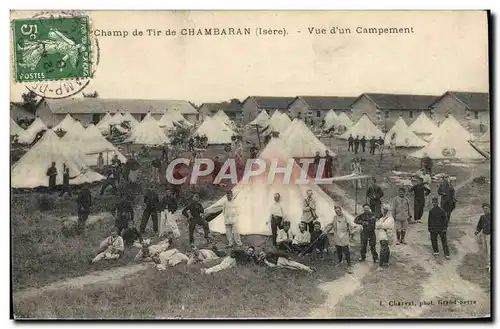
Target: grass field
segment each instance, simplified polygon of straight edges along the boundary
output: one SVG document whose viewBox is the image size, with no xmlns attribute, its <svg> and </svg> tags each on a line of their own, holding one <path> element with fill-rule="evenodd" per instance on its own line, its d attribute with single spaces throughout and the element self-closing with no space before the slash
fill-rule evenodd
<svg viewBox="0 0 500 329">
<path fill-rule="evenodd" d="M 306 258 L 299 260 L 317 270 L 312 274 L 298 273 L 286 270 L 275 270 L 259 267 L 239 267 L 209 276 L 200 274 L 200 265 L 188 266 L 180 265 L 163 272 L 151 268 L 124 278 L 122 284 L 89 284 L 79 289 L 61 289 L 57 291 L 43 292 L 28 298 L 14 298 L 14 313 L 21 318 L 144 318 L 293 317 L 305 317 L 328 301 L 329 294 L 317 287 L 324 282 L 335 282 L 346 278 L 345 271 L 333 265 L 334 255 L 329 254 L 324 261 Z M 427 283 L 434 279 L 436 271 L 447 271 L 489 294 L 489 275 L 483 270 L 484 260 L 477 253 L 452 242 L 468 236 L 476 223 L 481 203 L 490 201 L 490 185 L 472 183 L 458 192 L 457 220 L 450 223 L 449 236 L 452 254 L 464 253 L 464 257 L 452 269 L 441 264 L 429 266 L 431 249 L 425 226 L 410 228 L 410 249 L 395 248 L 391 256 L 391 267 L 389 271 L 374 271 L 370 268 L 365 276 L 360 279 L 360 289 L 340 299 L 332 316 L 346 317 L 395 316 L 411 316 L 415 310 L 397 310 L 380 305 L 380 301 L 419 299 L 428 293 Z M 113 223 L 111 218 L 104 219 L 89 227 L 83 236 L 66 237 L 61 232 L 61 217 L 76 214 L 75 200 L 67 198 L 61 200 L 55 195 L 51 197 L 54 209 L 39 212 L 40 193 L 27 194 L 12 195 L 12 264 L 14 292 L 20 294 L 28 288 L 41 288 L 47 284 L 97 271 L 131 265 L 137 249 L 127 250 L 123 258 L 116 261 L 90 265 L 88 261 L 94 256 L 100 242 L 108 235 Z M 416 171 L 420 161 L 385 154 L 382 162 L 379 155 L 371 156 L 361 154 L 364 159 L 364 173 L 376 176 L 384 188 L 386 202 L 395 195 L 399 185 L 391 177 L 390 171 L 396 168 L 400 171 Z M 489 177 L 489 164 L 481 164 L 467 168 L 436 165 L 435 169 L 457 177 L 457 184 L 465 180 L 472 174 Z M 325 144 L 338 151 L 341 161 L 341 174 L 350 173 L 350 161 L 355 155 L 345 152 L 345 141 L 325 140 Z M 218 199 L 226 189 L 204 185 L 196 188 L 206 205 Z M 356 196 L 352 183 L 342 182 L 337 185 L 345 192 L 345 196 L 333 195 L 332 190 L 325 186 L 326 191 L 336 200 L 343 198 L 354 200 Z M 96 197 L 93 213 L 110 210 L 114 201 L 114 196 L 106 195 L 101 198 Z M 442 308 L 423 311 L 420 316 L 443 316 L 461 313 L 455 309 Z M 178 223 L 182 233 L 182 239 L 176 247 L 183 251 L 187 250 L 186 221 Z M 140 190 L 148 186 L 149 162 L 145 160 Z M 219 154 L 224 161 L 224 151 L 217 149 L 208 151 L 203 155 L 211 157 Z M 364 204 L 365 186 L 358 191 L 358 204 Z M 359 255 L 359 248 L 356 242 L 352 247 L 354 261 Z M 225 238 L 217 236 L 218 246 L 225 245 Z M 437 185 L 433 183 L 432 190 L 436 191 Z M 135 196 L 140 201 L 139 190 Z M 457 291 L 465 296 L 467 291 Z M 97 194 L 97 185 L 92 191 Z"/>
</svg>

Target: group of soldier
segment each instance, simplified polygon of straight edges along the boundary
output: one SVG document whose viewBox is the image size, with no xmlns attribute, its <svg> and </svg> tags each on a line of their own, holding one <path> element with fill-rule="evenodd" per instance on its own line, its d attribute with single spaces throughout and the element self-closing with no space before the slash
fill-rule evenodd
<svg viewBox="0 0 500 329">
<path fill-rule="evenodd" d="M 374 155 L 377 147 L 381 149 L 384 144 L 384 139 L 380 136 L 377 140 L 374 136 L 370 139 L 368 139 L 364 136 L 360 137 L 358 134 L 355 139 L 351 133 L 348 138 L 348 150 L 357 154 L 361 151 L 365 154 L 367 144 L 368 142 L 369 150 L 369 154 Z"/>
</svg>

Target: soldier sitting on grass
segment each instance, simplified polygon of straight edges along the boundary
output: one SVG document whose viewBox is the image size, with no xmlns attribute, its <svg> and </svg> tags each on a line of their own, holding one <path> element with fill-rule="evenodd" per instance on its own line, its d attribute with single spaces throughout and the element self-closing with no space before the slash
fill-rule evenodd
<svg viewBox="0 0 500 329">
<path fill-rule="evenodd" d="M 104 259 L 109 260 L 115 260 L 122 256 L 124 249 L 124 245 L 122 237 L 118 233 L 118 229 L 114 228 L 110 236 L 103 241 L 100 245 L 100 251 L 92 261 L 92 264 Z"/>
</svg>

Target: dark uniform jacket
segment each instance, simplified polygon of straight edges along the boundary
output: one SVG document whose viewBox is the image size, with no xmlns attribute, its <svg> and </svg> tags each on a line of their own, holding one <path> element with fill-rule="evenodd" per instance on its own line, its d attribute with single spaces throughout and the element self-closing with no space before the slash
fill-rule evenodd
<svg viewBox="0 0 500 329">
<path fill-rule="evenodd" d="M 231 258 L 235 259 L 237 264 L 239 265 L 254 264 L 256 263 L 256 258 L 257 257 L 248 255 L 244 250 L 233 250 L 231 253 Z"/>
<path fill-rule="evenodd" d="M 155 191 L 151 190 L 147 190 L 144 197 L 144 202 L 147 209 L 152 210 L 158 210 L 159 203 L 159 199 L 158 195 Z"/>
<path fill-rule="evenodd" d="M 92 203 L 92 198 L 91 193 L 89 189 L 82 189 L 79 194 L 77 198 L 78 207 L 87 209 L 91 207 Z"/>
<path fill-rule="evenodd" d="M 165 196 L 162 200 L 161 205 L 162 205 L 162 209 L 167 209 L 169 212 L 174 213 L 177 211 L 178 207 L 177 200 L 173 197 L 169 196 Z"/>
<path fill-rule="evenodd" d="M 268 262 L 276 265 L 278 261 L 279 257 L 287 258 L 288 256 L 286 253 L 278 251 L 267 252 L 266 255 L 265 260 L 269 261 Z"/>
<path fill-rule="evenodd" d="M 439 232 L 443 231 L 447 229 L 447 215 L 446 213 L 441 207 L 437 206 L 438 207 L 434 207 L 429 211 L 428 222 L 428 231 L 431 232 Z"/>
<path fill-rule="evenodd" d="M 117 216 L 117 219 L 121 219 L 121 216 L 124 214 L 130 218 L 127 219 L 132 220 L 134 220 L 134 212 L 132 207 L 129 201 L 123 199 L 117 203 L 115 207 L 115 211 Z"/>
<path fill-rule="evenodd" d="M 204 212 L 204 210 L 202 206 L 199 202 L 195 201 L 192 201 L 182 212 L 182 214 L 186 217 L 188 217 L 188 211 L 189 211 L 192 217 L 196 219 L 201 219 L 201 214 L 205 213 Z"/>
<path fill-rule="evenodd" d="M 415 202 L 421 203 L 425 203 L 425 199 L 427 195 L 431 192 L 425 185 L 424 183 L 419 183 L 415 185 L 413 185 L 410 189 L 410 191 L 414 192 L 414 198 Z"/>
<path fill-rule="evenodd" d="M 375 214 L 369 213 L 362 213 L 355 218 L 354 222 L 359 225 L 363 225 L 363 233 L 372 233 L 375 231 L 375 227 L 376 219 Z"/>
<path fill-rule="evenodd" d="M 366 194 L 366 196 L 369 200 L 369 201 L 381 203 L 381 199 L 384 195 L 383 190 L 377 185 L 372 185 L 368 187 Z"/>
<path fill-rule="evenodd" d="M 487 213 L 489 214 L 484 214 L 480 216 L 476 230 L 477 233 L 482 232 L 483 234 L 490 235 L 491 233 L 491 214 Z"/>
</svg>

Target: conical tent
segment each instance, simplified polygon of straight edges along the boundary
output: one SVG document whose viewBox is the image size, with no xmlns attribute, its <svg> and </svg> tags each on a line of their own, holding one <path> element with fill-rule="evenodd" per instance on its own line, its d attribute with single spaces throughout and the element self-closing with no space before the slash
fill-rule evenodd
<svg viewBox="0 0 500 329">
<path fill-rule="evenodd" d="M 103 153 L 104 159 L 110 161 L 112 157 L 116 154 L 121 162 L 124 163 L 128 160 L 116 149 L 116 147 L 102 136 L 97 128 L 91 123 L 80 136 L 79 145 L 79 150 L 82 152 L 87 165 L 92 166 L 97 166 L 98 153 Z"/>
<path fill-rule="evenodd" d="M 316 211 L 319 221 L 323 226 L 331 222 L 335 202 L 317 185 L 312 182 L 304 184 L 298 184 L 296 180 L 301 176 L 302 170 L 286 151 L 286 147 L 280 139 L 272 139 L 259 156 L 266 164 L 266 169 L 263 174 L 249 178 L 247 183 L 244 178 L 233 189 L 234 200 L 238 213 L 237 228 L 239 233 L 245 235 L 255 234 L 260 235 L 271 235 L 271 229 L 269 224 L 271 215 L 271 207 L 274 201 L 275 192 L 280 194 L 282 207 L 285 213 L 285 219 L 291 222 L 292 231 L 296 230 L 302 219 L 303 211 L 302 205 L 308 190 L 312 190 L 316 201 Z M 290 160 L 292 171 L 289 182 L 284 181 L 284 174 L 277 174 L 274 179 L 269 179 L 271 162 L 278 160 L 278 167 L 286 167 Z M 221 234 L 225 233 L 224 215 L 221 213 L 209 223 L 210 230 Z M 214 213 L 221 210 L 222 205 L 227 201 L 225 196 L 207 209 L 204 213 Z M 344 213 L 349 220 L 354 220 L 352 215 Z"/>
<path fill-rule="evenodd" d="M 262 110 L 254 120 L 249 123 L 249 125 L 256 125 L 262 127 L 263 127 L 267 126 L 268 122 L 271 119 L 265 110 Z"/>
<path fill-rule="evenodd" d="M 490 141 L 490 131 L 488 128 L 488 131 L 481 136 L 475 140 L 475 142 L 480 143 L 489 143 Z"/>
<path fill-rule="evenodd" d="M 194 133 L 193 136 L 206 136 L 208 140 L 208 144 L 232 144 L 232 137 L 235 133 L 225 124 L 221 121 L 211 117 L 206 117 L 202 124 L 198 128 Z"/>
<path fill-rule="evenodd" d="M 80 122 L 76 121 L 75 120 L 72 127 L 65 134 L 61 139 L 64 142 L 70 142 L 68 143 L 79 141 L 85 133 L 85 129 L 81 124 Z"/>
<path fill-rule="evenodd" d="M 11 169 L 11 188 L 33 188 L 43 186 L 48 186 L 48 179 L 46 172 L 53 162 L 55 162 L 57 170 L 56 184 L 62 184 L 63 174 L 64 163 L 69 170 L 70 177 L 77 176 L 76 178 L 70 180 L 70 185 L 75 185 L 103 180 L 103 176 L 89 169 L 79 153 L 75 151 L 73 144 L 62 142 L 52 130 L 47 130 L 44 135 Z"/>
<path fill-rule="evenodd" d="M 290 118 L 285 114 L 278 111 L 275 111 L 268 123 L 268 127 L 265 133 L 277 132 L 280 133 L 284 132 L 289 126 L 291 122 Z"/>
<path fill-rule="evenodd" d="M 168 111 L 164 113 L 164 115 L 158 121 L 159 126 L 163 128 L 170 129 L 176 128 L 175 127 L 175 123 L 177 123 L 173 120 L 172 115 L 173 113 L 170 111 Z"/>
<path fill-rule="evenodd" d="M 326 115 L 324 119 L 325 121 L 325 125 L 330 122 L 334 122 L 338 117 L 338 116 L 333 109 L 330 109 L 328 113 Z"/>
<path fill-rule="evenodd" d="M 123 120 L 124 122 L 128 122 L 131 128 L 132 128 L 136 127 L 139 123 L 127 110 L 123 116 Z"/>
<path fill-rule="evenodd" d="M 214 118 L 218 119 L 225 123 L 228 126 L 233 129 L 235 126 L 234 122 L 232 121 L 222 109 L 221 109 L 216 113 L 214 114 Z"/>
<path fill-rule="evenodd" d="M 401 116 L 400 116 L 391 129 L 387 132 L 385 140 L 385 144 L 389 145 L 391 142 L 393 134 L 396 137 L 394 142 L 396 147 L 422 147 L 428 144 L 413 133 L 410 129 Z"/>
<path fill-rule="evenodd" d="M 473 148 L 469 143 L 470 138 L 469 134 L 451 115 L 442 124 L 437 132 L 433 134 L 431 140 L 426 147 L 419 150 L 408 155 L 410 157 L 421 158 L 427 155 L 428 156 L 433 159 L 450 159 L 473 160 L 480 160 L 485 158 Z"/>
<path fill-rule="evenodd" d="M 112 117 L 108 111 L 105 115 L 99 122 L 96 126 L 99 130 L 100 132 L 104 134 L 108 134 L 110 129 L 110 121 L 112 118 Z"/>
<path fill-rule="evenodd" d="M 71 130 L 72 127 L 75 122 L 75 121 L 69 113 L 68 113 L 60 123 L 53 128 L 54 131 L 62 130 L 63 131 L 67 131 Z"/>
<path fill-rule="evenodd" d="M 337 120 L 338 120 L 337 124 L 340 125 L 344 126 L 347 128 L 348 128 L 352 127 L 354 123 L 352 121 L 349 117 L 345 112 L 343 112 L 339 114 Z"/>
<path fill-rule="evenodd" d="M 448 115 L 448 116 L 441 124 L 437 133 L 431 136 L 434 138 L 434 135 L 440 134 L 444 131 L 453 132 L 457 137 L 464 138 L 467 140 L 473 140 L 474 136 L 470 133 L 468 132 L 466 128 L 461 125 L 452 115 Z"/>
<path fill-rule="evenodd" d="M 180 111 L 181 110 L 175 109 L 174 110 L 170 110 L 166 112 L 171 112 L 171 117 L 174 122 L 178 122 L 185 126 L 190 127 L 194 125 L 186 119 Z"/>
<path fill-rule="evenodd" d="M 373 137 L 378 138 L 384 135 L 370 120 L 366 114 L 363 114 L 359 120 L 345 133 L 338 138 L 344 139 L 348 139 L 351 134 L 355 139 L 357 135 L 361 139 L 364 135 L 366 139 L 370 139 Z"/>
<path fill-rule="evenodd" d="M 314 157 L 317 151 L 322 156 L 324 156 L 327 150 L 331 156 L 335 156 L 336 154 L 327 148 L 311 131 L 302 120 L 295 118 L 291 124 L 279 137 L 287 148 L 288 153 L 295 158 L 301 158 Z"/>
<path fill-rule="evenodd" d="M 421 112 L 419 116 L 417 118 L 409 127 L 414 133 L 421 135 L 431 135 L 437 132 L 439 128 L 424 112 Z"/>
<path fill-rule="evenodd" d="M 24 132 L 25 130 L 22 128 L 11 118 L 10 123 L 10 136 L 18 135 L 18 136 Z"/>
<path fill-rule="evenodd" d="M 132 142 L 134 144 L 148 145 L 150 146 L 161 145 L 170 143 L 169 138 L 165 134 L 162 128 L 158 125 L 158 121 L 152 117 L 150 113 L 148 113 L 138 126 L 133 129 L 132 130 L 129 137 L 127 139 L 128 142 Z"/>
<path fill-rule="evenodd" d="M 119 113 L 117 113 L 112 116 L 113 117 L 109 120 L 109 124 L 112 125 L 121 125 L 124 120 L 123 121 L 123 116 Z"/>
<path fill-rule="evenodd" d="M 38 133 L 44 130 L 47 130 L 47 128 L 40 118 L 38 116 L 31 125 L 18 136 L 18 142 L 22 144 L 29 144 L 33 142 Z"/>
</svg>

